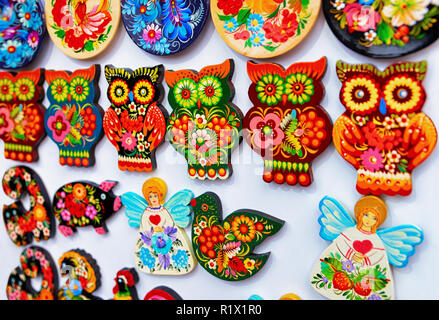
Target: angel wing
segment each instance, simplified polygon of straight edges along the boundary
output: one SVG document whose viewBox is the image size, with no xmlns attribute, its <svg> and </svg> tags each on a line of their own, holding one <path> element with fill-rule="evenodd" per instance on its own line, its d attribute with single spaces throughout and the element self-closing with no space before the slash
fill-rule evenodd
<svg viewBox="0 0 439 320">
<path fill-rule="evenodd" d="M 126 217 L 127 215 L 129 226 L 137 228 L 141 225 L 141 218 L 145 209 L 148 207 L 147 201 L 142 197 L 135 193 L 131 192 L 127 192 L 121 196 L 122 204 L 126 207 L 125 212 Z"/>
<path fill-rule="evenodd" d="M 327 196 L 326 196 L 319 202 L 319 208 L 322 213 L 318 219 L 318 221 L 321 226 L 320 233 L 319 233 L 322 238 L 329 241 L 332 241 L 336 238 L 345 230 L 356 225 L 355 221 L 353 219 L 339 202 L 336 200 Z"/>
<path fill-rule="evenodd" d="M 177 226 L 184 228 L 188 226 L 191 222 L 192 206 L 189 205 L 194 196 L 193 192 L 187 189 L 185 189 L 178 192 L 171 197 L 163 206 L 168 210 Z"/>
<path fill-rule="evenodd" d="M 422 230 L 412 225 L 404 225 L 395 227 L 377 230 L 377 234 L 382 240 L 386 250 L 389 262 L 394 266 L 400 268 L 406 266 L 408 262 L 408 258 L 415 253 L 415 246 L 420 244 L 423 240 L 423 234 Z"/>
<path fill-rule="evenodd" d="M 365 140 L 363 135 L 358 127 L 350 118 L 345 115 L 341 115 L 334 124 L 333 129 L 333 142 L 336 149 L 343 158 L 350 163 L 358 170 L 360 163 L 358 159 L 362 152 L 355 148 L 355 144 L 362 144 Z"/>
</svg>

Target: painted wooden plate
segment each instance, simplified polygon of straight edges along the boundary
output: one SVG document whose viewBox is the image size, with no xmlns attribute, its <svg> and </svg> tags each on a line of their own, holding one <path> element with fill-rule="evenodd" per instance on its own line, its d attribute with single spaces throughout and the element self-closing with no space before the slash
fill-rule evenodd
<svg viewBox="0 0 439 320">
<path fill-rule="evenodd" d="M 357 1 L 335 0 L 324 0 L 323 5 L 323 11 L 330 28 L 335 35 L 344 45 L 361 54 L 375 58 L 391 58 L 403 56 L 427 47 L 439 37 L 439 30 L 437 21 L 439 16 L 439 1 L 435 0 L 361 0 Z"/>
<path fill-rule="evenodd" d="M 209 6 L 207 0 L 193 0 L 195 1 L 180 0 L 146 1 L 144 0 L 121 0 L 122 12 L 122 20 L 127 31 L 132 40 L 142 49 L 149 53 L 156 55 L 171 55 L 180 52 L 188 47 L 196 39 L 203 29 L 209 13 Z"/>
<path fill-rule="evenodd" d="M 310 1 L 306 0 L 211 0 L 211 6 L 212 18 L 215 26 L 218 32 L 225 42 L 233 49 L 246 56 L 254 58 L 268 58 L 280 55 L 292 49 L 300 43 L 308 34 L 316 22 L 321 5 L 321 0 Z"/>
<path fill-rule="evenodd" d="M 64 53 L 69 56 L 76 59 L 87 59 L 97 55 L 106 49 L 116 33 L 120 18 L 120 0 L 46 0 L 46 4 L 45 8 L 47 28 L 50 36 L 55 45 Z"/>
<path fill-rule="evenodd" d="M 7 0 L 0 0 L 0 68 L 5 69 L 11 69 L 20 68 L 30 63 L 34 58 L 38 52 L 42 42 L 45 32 L 44 12 L 40 0 L 19 1 Z"/>
</svg>

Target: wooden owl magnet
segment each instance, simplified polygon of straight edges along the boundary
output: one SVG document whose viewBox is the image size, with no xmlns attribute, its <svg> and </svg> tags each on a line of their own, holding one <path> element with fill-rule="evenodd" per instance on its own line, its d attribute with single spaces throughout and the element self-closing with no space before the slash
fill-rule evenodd
<svg viewBox="0 0 439 320">
<path fill-rule="evenodd" d="M 168 100 L 173 110 L 167 124 L 167 134 L 172 146 L 185 157 L 188 163 L 188 173 L 190 178 L 203 180 L 207 178 L 211 180 L 219 179 L 223 180 L 228 178 L 232 173 L 231 156 L 232 151 L 238 146 L 242 139 L 241 134 L 243 116 L 241 110 L 231 102 L 234 95 L 234 87 L 230 80 L 233 73 L 233 60 L 229 59 L 220 64 L 204 67 L 199 73 L 190 70 L 165 71 L 165 79 L 169 87 Z"/>
<path fill-rule="evenodd" d="M 109 85 L 107 95 L 111 105 L 104 114 L 103 126 L 106 136 L 116 149 L 118 153 L 118 166 L 120 170 L 144 172 L 149 172 L 156 168 L 155 150 L 163 142 L 166 132 L 166 120 L 168 116 L 166 109 L 160 103 L 163 97 L 163 88 L 161 83 L 163 78 L 164 69 L 162 65 L 149 68 L 139 68 L 134 71 L 127 69 L 116 68 L 110 65 L 105 67 L 105 75 Z"/>
<path fill-rule="evenodd" d="M 190 224 L 192 209 L 190 202 L 195 196 L 189 189 L 181 190 L 165 201 L 167 190 L 166 182 L 159 178 L 150 178 L 142 185 L 143 198 L 132 191 L 122 195 L 122 203 L 126 208 L 125 212 L 131 227 L 140 228 L 135 246 L 135 265 L 140 271 L 155 275 L 185 275 L 194 269 L 196 262 L 190 241 L 183 229 Z"/>
<path fill-rule="evenodd" d="M 254 248 L 262 243 L 266 238 L 275 234 L 282 228 L 284 221 L 278 219 L 257 211 L 246 209 L 237 210 L 229 215 L 223 220 L 221 202 L 219 198 L 215 193 L 207 192 L 191 201 L 194 211 L 194 218 L 192 226 L 192 243 L 197 258 L 202 267 L 212 275 L 220 279 L 230 281 L 239 281 L 252 277 L 262 269 L 271 253 L 253 254 Z"/>
<path fill-rule="evenodd" d="M 45 5 L 45 10 L 47 29 L 51 39 L 54 43 L 63 53 L 72 58 L 77 59 L 86 59 L 91 58 L 99 54 L 107 48 L 115 36 L 119 24 L 121 8 L 120 7 L 120 0 L 46 0 Z"/>
<path fill-rule="evenodd" d="M 378 228 L 387 218 L 387 208 L 385 202 L 378 197 L 369 195 L 359 199 L 355 206 L 355 220 L 339 202 L 329 197 L 324 197 L 320 202 L 319 206 L 321 214 L 318 220 L 320 227 L 320 236 L 324 239 L 332 242 L 313 266 L 310 277 L 310 283 L 317 292 L 330 299 L 343 300 L 385 300 L 394 299 L 394 282 L 391 271 L 390 265 L 401 268 L 408 264 L 408 258 L 415 253 L 415 246 L 420 244 L 423 240 L 423 231 L 413 225 L 404 225 L 388 228 Z"/>
<path fill-rule="evenodd" d="M 171 55 L 182 51 L 192 44 L 202 31 L 209 14 L 209 5 L 207 0 L 195 0 L 191 1 L 183 0 L 146 1 L 142 0 L 121 0 L 122 12 L 122 18 L 126 31 L 137 46 L 149 53 L 156 55 Z"/>
<path fill-rule="evenodd" d="M 33 71 L 24 71 L 16 73 L 4 72 L 0 72 L 0 137 L 4 142 L 4 155 L 6 159 L 24 162 L 35 162 L 38 158 L 38 154 L 37 149 L 39 144 L 45 136 L 44 125 L 44 117 L 45 109 L 41 102 L 44 98 L 43 84 L 44 82 L 44 69 L 37 69 Z"/>
<path fill-rule="evenodd" d="M 313 27 L 317 19 L 321 5 L 321 0 L 293 0 L 289 1 L 275 0 L 214 0 L 210 1 L 212 18 L 217 31 L 223 40 L 233 49 L 239 53 L 252 58 L 268 58 L 277 56 L 283 54 L 297 46 L 308 34 Z"/>
<path fill-rule="evenodd" d="M 20 1 L 12 0 L 2 0 L 0 3 L 0 68 L 5 69 L 14 69 L 23 67 L 29 64 L 35 57 L 38 53 L 44 38 L 46 29 L 44 18 L 44 8 L 39 0 Z"/>
<path fill-rule="evenodd" d="M 382 72 L 371 65 L 351 65 L 338 61 L 337 66 L 337 74 L 342 84 L 340 99 L 346 110 L 335 122 L 333 130 L 333 143 L 339 154 L 357 170 L 357 178 L 356 189 L 363 195 L 369 194 L 378 195 L 385 194 L 390 196 L 397 195 L 408 196 L 412 190 L 411 176 L 413 169 L 427 159 L 435 148 L 437 140 L 437 134 L 436 129 L 431 119 L 421 111 L 426 99 L 426 93 L 422 85 L 427 69 L 426 61 L 414 63 L 399 63 L 391 65 Z"/>
<path fill-rule="evenodd" d="M 327 148 L 331 141 L 332 122 L 327 112 L 319 105 L 324 93 L 324 89 L 321 79 L 326 69 L 326 57 L 314 62 L 295 63 L 285 70 L 282 66 L 271 63 L 256 64 L 250 60 L 247 64 L 247 71 L 252 83 L 249 89 L 249 97 L 254 106 L 247 113 L 244 119 L 244 137 L 253 150 L 261 155 L 264 160 L 264 166 L 263 181 L 268 182 L 285 183 L 293 185 L 309 186 L 313 179 L 311 164 L 313 159 L 317 157 Z"/>
<path fill-rule="evenodd" d="M 334 34 L 344 45 L 358 53 L 375 58 L 391 58 L 403 56 L 421 50 L 437 40 L 439 33 L 437 22 L 439 15 L 439 5 L 438 1 L 418 0 L 357 0 L 350 1 L 342 0 L 323 1 L 323 10 L 327 23 Z"/>
<path fill-rule="evenodd" d="M 95 160 L 94 155 L 94 149 L 96 145 L 103 136 L 102 125 L 102 120 L 104 112 L 97 102 L 100 94 L 98 84 L 100 72 L 100 65 L 94 65 L 88 69 L 82 70 L 77 70 L 72 73 L 65 71 L 57 71 L 47 70 L 45 74 L 46 80 L 48 84 L 47 95 L 50 105 L 45 114 L 44 120 L 46 133 L 59 148 L 59 163 L 62 165 L 88 167 L 94 165 Z"/>
</svg>

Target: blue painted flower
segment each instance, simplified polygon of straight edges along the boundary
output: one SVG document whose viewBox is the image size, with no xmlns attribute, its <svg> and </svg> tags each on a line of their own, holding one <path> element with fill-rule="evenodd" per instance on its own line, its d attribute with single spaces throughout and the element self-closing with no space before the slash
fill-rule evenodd
<svg viewBox="0 0 439 320">
<path fill-rule="evenodd" d="M 2 44 L 0 48 L 0 60 L 3 61 L 6 66 L 10 68 L 15 68 L 18 66 L 22 59 L 23 55 L 23 47 L 21 42 L 17 40 L 8 40 Z"/>
<path fill-rule="evenodd" d="M 249 31 L 253 32 L 257 32 L 262 28 L 264 21 L 263 17 L 259 14 L 251 14 L 247 20 L 247 26 Z"/>
<path fill-rule="evenodd" d="M 143 264 L 150 269 L 154 267 L 156 263 L 156 261 L 155 257 L 151 255 L 150 250 L 144 247 L 142 247 L 139 253 L 139 257 Z"/>
<path fill-rule="evenodd" d="M 257 47 L 261 46 L 265 40 L 265 38 L 263 34 L 261 33 L 253 33 L 250 38 L 251 44 L 252 46 Z"/>
<path fill-rule="evenodd" d="M 6 1 L 2 0 L 0 4 L 1 4 L 0 25 L 0 30 L 3 30 L 9 27 L 14 23 L 16 19 L 16 15 L 14 10 L 13 9 L 13 5 L 11 1 Z"/>
<path fill-rule="evenodd" d="M 371 5 L 373 4 L 375 0 L 359 0 L 359 3 L 363 5 Z"/>
<path fill-rule="evenodd" d="M 143 32 L 147 25 L 151 23 L 161 16 L 162 12 L 160 0 L 128 0 L 122 7 L 122 14 L 128 15 L 132 16 L 131 26 L 129 29 L 135 34 Z"/>
<path fill-rule="evenodd" d="M 22 57 L 28 58 L 33 56 L 35 52 L 35 50 L 26 42 L 27 43 L 23 43 L 22 48 Z"/>
<path fill-rule="evenodd" d="M 382 298 L 378 295 L 374 293 L 368 297 L 367 300 L 382 300 Z"/>
<path fill-rule="evenodd" d="M 186 0 L 164 0 L 163 9 L 162 19 L 163 27 L 163 34 L 166 38 L 170 40 L 174 40 L 177 38 L 184 42 L 192 38 L 193 34 L 193 30 L 190 24 L 192 12 L 189 7 Z"/>
<path fill-rule="evenodd" d="M 177 253 L 172 256 L 172 258 L 174 266 L 180 269 L 185 268 L 187 267 L 189 259 L 189 257 L 186 251 L 184 250 L 178 250 Z"/>
<path fill-rule="evenodd" d="M 345 271 L 349 273 L 353 271 L 354 267 L 352 262 L 349 260 L 347 260 L 342 262 L 342 269 Z"/>
<path fill-rule="evenodd" d="M 165 255 L 169 252 L 172 247 L 172 241 L 167 235 L 162 232 L 158 232 L 152 236 L 151 243 L 152 241 L 152 248 L 159 254 Z"/>
<path fill-rule="evenodd" d="M 72 293 L 74 296 L 78 296 L 82 294 L 83 289 L 81 284 L 79 280 L 77 279 L 70 279 L 68 286 L 68 288 Z"/>
<path fill-rule="evenodd" d="M 233 18 L 225 22 L 224 27 L 228 32 L 233 32 L 237 30 L 238 24 L 236 18 Z"/>
</svg>

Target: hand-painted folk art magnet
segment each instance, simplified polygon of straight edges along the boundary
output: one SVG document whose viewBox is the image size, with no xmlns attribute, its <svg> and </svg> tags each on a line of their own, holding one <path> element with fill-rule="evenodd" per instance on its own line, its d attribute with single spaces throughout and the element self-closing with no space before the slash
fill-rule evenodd
<svg viewBox="0 0 439 320">
<path fill-rule="evenodd" d="M 191 221 L 192 208 L 189 204 L 195 195 L 189 190 L 185 189 L 178 192 L 165 202 L 167 187 L 165 182 L 159 178 L 149 178 L 143 185 L 142 190 L 144 198 L 132 192 L 122 194 L 122 203 L 126 208 L 125 214 L 128 218 L 130 227 L 140 228 L 135 246 L 135 265 L 140 271 L 155 275 L 183 275 L 192 271 L 196 263 L 191 244 L 183 228 L 187 227 Z"/>
<path fill-rule="evenodd" d="M 45 109 L 41 103 L 44 98 L 43 84 L 44 82 L 44 69 L 37 69 L 33 71 L 23 71 L 18 73 L 0 72 L 0 137 L 4 142 L 4 155 L 6 159 L 25 162 L 35 162 L 38 158 L 37 146 L 45 136 L 44 125 L 44 115 Z"/>
<path fill-rule="evenodd" d="M 166 286 L 159 286 L 153 289 L 145 295 L 144 300 L 183 300 L 181 296 L 176 292 L 172 289 Z"/>
<path fill-rule="evenodd" d="M 135 43 L 138 46 L 147 52 L 156 55 L 170 55 L 180 52 L 192 44 L 202 31 L 209 13 L 209 6 L 207 0 L 176 0 L 153 1 L 135 0 L 121 0 L 122 12 L 122 19 L 128 34 Z"/>
<path fill-rule="evenodd" d="M 336 1 L 323 1 L 323 10 L 327 23 L 334 34 L 344 45 L 361 54 L 376 58 L 390 58 L 402 56 L 422 49 L 434 42 L 439 36 L 437 21 L 439 17 L 438 1 L 418 0 L 364 0 L 354 1 L 338 0 Z"/>
<path fill-rule="evenodd" d="M 295 63 L 285 70 L 282 66 L 270 63 L 257 64 L 249 61 L 247 65 L 248 74 L 252 82 L 249 89 L 249 97 L 254 106 L 249 110 L 244 119 L 244 137 L 253 150 L 261 155 L 264 160 L 264 166 L 263 181 L 268 182 L 285 183 L 293 185 L 309 186 L 313 179 L 311 162 L 327 148 L 331 140 L 332 125 L 330 117 L 324 109 L 318 105 L 324 95 L 324 89 L 320 80 L 326 69 L 326 57 L 315 62 Z"/>
<path fill-rule="evenodd" d="M 221 202 L 216 193 L 208 192 L 192 200 L 191 204 L 194 208 L 194 218 L 192 226 L 192 241 L 197 259 L 204 269 L 217 278 L 229 281 L 237 281 L 249 278 L 261 271 L 271 253 L 254 254 L 253 249 L 260 244 L 268 237 L 274 235 L 282 228 L 284 221 L 275 218 L 261 212 L 248 209 L 237 210 L 229 215 L 223 220 Z"/>
<path fill-rule="evenodd" d="M 161 104 L 164 90 L 161 83 L 163 78 L 164 67 L 160 65 L 149 68 L 140 68 L 133 71 L 127 69 L 115 68 L 111 65 L 105 67 L 105 74 L 109 87 L 107 93 L 111 105 L 106 111 L 103 122 L 103 126 L 106 136 L 118 152 L 118 166 L 120 170 L 136 171 L 141 172 L 149 172 L 156 168 L 155 150 L 164 140 L 166 132 L 166 120 L 168 116 L 166 109 Z"/>
<path fill-rule="evenodd" d="M 303 300 L 300 297 L 295 294 L 291 293 L 287 293 L 280 297 L 279 300 Z M 248 300 L 264 300 L 261 296 L 254 294 L 255 295 L 251 295 Z"/>
<path fill-rule="evenodd" d="M 352 218 L 339 202 L 329 197 L 324 197 L 320 202 L 319 206 L 321 214 L 318 220 L 321 226 L 320 235 L 323 239 L 333 242 L 322 254 L 313 267 L 310 277 L 311 286 L 318 292 L 329 299 L 352 300 L 371 300 L 394 299 L 394 287 L 390 264 L 396 267 L 403 267 L 407 265 L 409 257 L 415 253 L 415 246 L 423 242 L 423 232 L 413 225 L 405 225 L 389 228 L 376 229 L 385 221 L 387 214 L 387 208 L 383 200 L 375 196 L 368 195 L 358 200 L 355 206 L 355 219 Z"/>
<path fill-rule="evenodd" d="M 3 206 L 3 215 L 4 221 L 8 235 L 13 242 L 18 246 L 24 246 L 32 242 L 32 237 L 35 241 L 48 240 L 53 234 L 53 227 L 55 223 L 51 208 L 50 199 L 40 177 L 30 168 L 23 166 L 16 166 L 7 170 L 3 176 L 2 183 L 3 190 L 7 196 L 16 201 L 12 204 Z M 26 193 L 28 194 L 30 202 L 29 210 L 26 210 L 20 199 Z"/>
<path fill-rule="evenodd" d="M 62 277 L 68 277 L 65 284 L 60 289 L 58 292 L 58 300 L 99 300 L 101 299 L 91 294 L 101 285 L 101 276 L 99 267 L 93 257 L 82 249 L 75 249 L 64 253 L 58 261 Z"/>
<path fill-rule="evenodd" d="M 72 58 L 79 59 L 87 59 L 96 56 L 106 49 L 114 37 L 119 24 L 120 16 L 120 0 L 46 0 L 45 7 L 47 30 L 52 40 L 59 49 L 65 54 Z"/>
<path fill-rule="evenodd" d="M 254 58 L 268 58 L 280 55 L 296 47 L 308 34 L 316 22 L 321 6 L 321 0 L 293 0 L 289 1 L 275 0 L 213 0 L 211 3 L 212 18 L 217 31 L 224 41 L 233 49 L 243 55 Z"/>
<path fill-rule="evenodd" d="M 56 265 L 48 251 L 36 246 L 30 246 L 22 251 L 20 258 L 20 266 L 14 269 L 10 275 L 8 280 L 6 292 L 7 298 L 9 300 L 55 300 L 58 287 L 58 279 Z M 42 276 L 41 287 L 38 291 L 32 287 L 31 279 L 39 277 L 37 276 Z"/>
<path fill-rule="evenodd" d="M 104 112 L 97 102 L 100 94 L 98 84 L 100 72 L 100 65 L 94 65 L 88 69 L 82 70 L 77 70 L 72 73 L 65 71 L 55 71 L 47 70 L 45 74 L 46 80 L 48 84 L 47 95 L 50 105 L 45 114 L 45 129 L 47 134 L 55 143 L 59 149 L 59 162 L 61 165 L 89 167 L 93 165 L 95 161 L 94 156 L 94 148 L 103 135 L 102 126 L 102 120 Z"/>
<path fill-rule="evenodd" d="M 39 0 L 18 1 L 16 0 L 0 0 L 0 7 L 0 68 L 5 69 L 12 69 L 24 67 L 34 59 L 40 49 L 45 33 L 45 28 L 44 13 L 42 5 Z"/>
<path fill-rule="evenodd" d="M 337 74 L 343 85 L 340 92 L 340 99 L 346 110 L 336 121 L 333 128 L 333 141 L 335 147 L 342 157 L 352 165 L 357 171 L 357 180 L 356 189 L 362 194 L 366 195 L 370 193 L 377 196 L 383 194 L 392 196 L 397 194 L 407 196 L 412 192 L 411 174 L 413 169 L 429 157 L 437 143 L 437 132 L 431 119 L 421 111 L 426 99 L 426 94 L 422 85 L 427 69 L 426 61 L 415 63 L 399 63 L 391 65 L 382 72 L 371 65 L 349 65 L 340 61 L 337 64 Z"/>
<path fill-rule="evenodd" d="M 228 178 L 232 174 L 231 157 L 232 151 L 238 146 L 242 139 L 241 134 L 243 114 L 231 101 L 234 95 L 234 88 L 231 79 L 233 72 L 233 60 L 229 59 L 218 65 L 207 66 L 198 73 L 190 70 L 165 71 L 165 79 L 169 87 L 168 100 L 173 110 L 167 125 L 167 134 L 172 146 L 185 157 L 188 163 L 188 175 L 193 179 L 197 178 L 203 180 L 207 178 L 211 180 Z"/>
<path fill-rule="evenodd" d="M 59 222 L 58 229 L 66 238 L 74 233 L 78 227 L 92 226 L 98 234 L 104 234 L 108 232 L 106 225 L 106 220 L 119 210 L 121 206 L 121 200 L 119 196 L 115 196 L 112 190 L 117 182 L 113 181 L 105 181 L 98 185 L 92 182 L 80 181 L 76 181 L 63 186 L 56 191 L 52 204 L 55 215 Z"/>
</svg>

